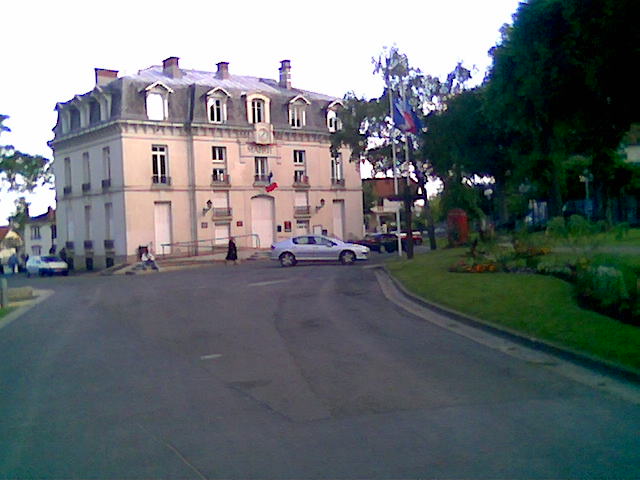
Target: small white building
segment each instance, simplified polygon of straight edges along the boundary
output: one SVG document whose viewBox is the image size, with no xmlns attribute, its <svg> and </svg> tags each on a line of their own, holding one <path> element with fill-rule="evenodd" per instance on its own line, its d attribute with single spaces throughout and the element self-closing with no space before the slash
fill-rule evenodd
<svg viewBox="0 0 640 480">
<path fill-rule="evenodd" d="M 57 236 L 56 217 L 56 212 L 50 206 L 45 214 L 33 217 L 29 217 L 25 220 L 24 231 L 24 254 L 29 256 L 38 255 L 46 255 L 56 251 L 56 240 Z"/>
</svg>

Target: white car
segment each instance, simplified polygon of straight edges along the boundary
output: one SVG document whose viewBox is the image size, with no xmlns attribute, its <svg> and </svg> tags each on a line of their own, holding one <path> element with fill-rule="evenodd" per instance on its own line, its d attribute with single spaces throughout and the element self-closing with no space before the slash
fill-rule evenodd
<svg viewBox="0 0 640 480">
<path fill-rule="evenodd" d="M 55 274 L 58 274 L 66 276 L 69 272 L 67 263 L 65 262 L 59 257 L 52 255 L 48 255 L 44 256 L 30 256 L 26 263 L 26 276 L 37 275 L 44 276 L 46 275 L 51 276 Z"/>
<path fill-rule="evenodd" d="M 301 235 L 280 242 L 274 243 L 271 247 L 271 259 L 279 261 L 283 267 L 293 266 L 299 261 L 339 261 L 344 265 L 352 264 L 357 260 L 367 260 L 370 250 L 367 246 L 344 242 L 340 240 L 320 235 Z"/>
</svg>

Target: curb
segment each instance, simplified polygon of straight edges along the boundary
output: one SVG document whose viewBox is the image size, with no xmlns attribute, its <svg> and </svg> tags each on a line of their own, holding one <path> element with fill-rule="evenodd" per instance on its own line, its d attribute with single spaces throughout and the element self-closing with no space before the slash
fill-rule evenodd
<svg viewBox="0 0 640 480">
<path fill-rule="evenodd" d="M 31 301 L 29 301 L 24 305 L 20 306 L 15 310 L 10 313 L 1 319 L 0 320 L 0 329 L 1 329 L 7 326 L 36 305 L 40 303 L 49 297 L 55 292 L 52 290 L 33 290 L 33 294 L 38 296 Z"/>
<path fill-rule="evenodd" d="M 578 365 L 631 382 L 640 383 L 640 371 L 595 357 L 588 354 L 555 344 L 548 341 L 525 335 L 520 332 L 462 313 L 418 296 L 407 290 L 389 271 L 385 265 L 377 265 L 372 267 L 383 271 L 402 295 L 421 306 L 469 326 L 480 329 L 515 342 L 527 347 L 550 354 L 554 355 Z"/>
</svg>

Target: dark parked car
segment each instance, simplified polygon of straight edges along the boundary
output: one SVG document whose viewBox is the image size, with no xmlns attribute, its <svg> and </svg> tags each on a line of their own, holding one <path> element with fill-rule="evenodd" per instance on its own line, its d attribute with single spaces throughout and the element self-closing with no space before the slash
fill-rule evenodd
<svg viewBox="0 0 640 480">
<path fill-rule="evenodd" d="M 380 253 L 385 252 L 392 252 L 397 251 L 398 244 L 396 235 L 391 233 L 378 233 L 374 234 L 367 234 L 363 239 L 352 242 L 369 247 L 371 251 L 375 251 Z"/>
</svg>

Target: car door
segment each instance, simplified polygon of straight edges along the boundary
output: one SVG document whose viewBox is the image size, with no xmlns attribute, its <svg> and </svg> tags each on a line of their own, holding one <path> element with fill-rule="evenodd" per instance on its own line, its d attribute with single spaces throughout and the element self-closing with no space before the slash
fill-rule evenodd
<svg viewBox="0 0 640 480">
<path fill-rule="evenodd" d="M 296 237 L 293 241 L 296 245 L 294 250 L 294 254 L 298 260 L 310 260 L 314 259 L 315 251 L 314 252 L 315 242 L 312 236 L 302 236 Z"/>
<path fill-rule="evenodd" d="M 337 260 L 339 255 L 337 251 L 336 245 L 329 238 L 316 236 L 314 238 L 316 246 L 315 253 L 315 258 L 319 260 Z"/>
</svg>

